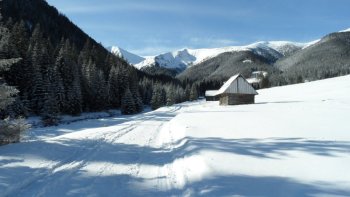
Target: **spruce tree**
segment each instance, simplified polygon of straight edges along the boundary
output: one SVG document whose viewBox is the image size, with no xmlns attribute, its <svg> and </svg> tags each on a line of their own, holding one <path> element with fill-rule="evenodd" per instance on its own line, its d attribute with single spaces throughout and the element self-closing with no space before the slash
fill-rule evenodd
<svg viewBox="0 0 350 197">
<path fill-rule="evenodd" d="M 20 134 L 27 129 L 27 125 L 22 122 L 24 121 L 12 121 L 8 118 L 4 120 L 0 119 L 0 145 L 14 142 L 18 142 L 20 138 Z M 4 79 L 0 77 L 0 110 L 6 109 L 10 104 L 14 102 L 14 97 L 18 92 L 15 88 L 7 85 Z M 3 47 L 7 45 L 8 40 L 9 36 L 9 32 L 7 28 L 3 26 L 2 20 L 1 9 L 0 11 L 0 54 L 2 50 L 3 52 Z M 19 59 L 6 59 L 0 58 L 0 72 L 10 69 L 8 68 L 15 63 L 21 60 Z"/>
<path fill-rule="evenodd" d="M 120 90 L 118 78 L 118 68 L 115 66 L 113 66 L 109 74 L 108 85 L 108 94 L 109 98 L 108 99 L 109 103 L 112 108 L 119 108 L 120 106 L 120 94 L 119 90 Z"/>
<path fill-rule="evenodd" d="M 133 97 L 136 109 L 136 112 L 141 112 L 143 109 L 143 104 L 142 99 L 139 93 L 138 80 L 136 72 L 134 70 L 130 70 L 129 73 L 129 88 Z"/>
<path fill-rule="evenodd" d="M 106 80 L 105 79 L 103 71 L 98 69 L 96 73 L 92 73 L 94 74 L 94 82 L 91 87 L 94 89 L 95 106 L 95 110 L 101 110 L 105 109 L 108 105 L 108 85 Z"/>
<path fill-rule="evenodd" d="M 21 21 L 15 24 L 11 31 L 10 42 L 13 43 L 13 44 L 18 52 L 18 54 L 21 58 L 25 58 L 29 42 L 28 38 L 28 34 L 26 26 L 24 21 L 22 19 Z"/>
<path fill-rule="evenodd" d="M 130 91 L 128 87 L 127 89 L 126 89 L 121 101 L 121 113 L 127 115 L 133 114 L 137 113 L 137 110 L 134 101 L 133 96 Z"/>
<path fill-rule="evenodd" d="M 197 86 L 194 84 L 193 84 L 190 91 L 190 98 L 189 96 L 190 101 L 193 101 L 198 99 L 198 93 Z"/>
<path fill-rule="evenodd" d="M 19 92 L 15 88 L 6 84 L 3 78 L 0 78 L 0 110 L 2 110 L 6 109 L 7 106 L 14 102 L 14 100 L 15 100 L 13 96 L 17 94 Z M 0 59 L 0 71 L 5 71 L 3 70 L 8 69 L 7 65 L 10 64 L 11 64 L 12 60 L 6 60 L 2 59 L 1 61 Z"/>
<path fill-rule="evenodd" d="M 166 103 L 166 93 L 163 87 L 160 86 L 162 85 L 156 84 L 153 90 L 151 102 L 151 108 L 154 110 L 159 108 L 165 105 Z"/>
<path fill-rule="evenodd" d="M 175 104 L 175 88 L 172 86 L 171 85 L 167 92 L 166 104 L 167 106 L 171 106 L 171 105 Z"/>
<path fill-rule="evenodd" d="M 30 105 L 31 111 L 37 114 L 40 114 L 44 103 L 45 87 L 42 74 L 42 70 L 45 69 L 46 57 L 45 53 L 46 53 L 47 48 L 44 48 L 43 39 L 42 33 L 39 25 L 37 25 L 34 30 L 30 41 L 30 45 L 27 52 L 30 58 L 31 68 L 32 69 L 31 74 L 30 89 L 31 87 L 30 94 Z"/>
<path fill-rule="evenodd" d="M 74 51 L 73 47 L 68 40 L 61 39 L 60 49 L 56 58 L 55 66 L 58 72 L 57 71 L 58 76 L 56 80 L 57 85 L 58 85 L 56 94 L 56 98 L 59 98 L 58 103 L 61 108 L 62 112 L 67 113 L 73 115 L 77 115 L 81 113 L 82 109 L 82 101 L 80 76 L 78 75 L 80 74 L 78 66 L 70 52 Z M 64 95 L 61 93 L 64 92 Z"/>
</svg>

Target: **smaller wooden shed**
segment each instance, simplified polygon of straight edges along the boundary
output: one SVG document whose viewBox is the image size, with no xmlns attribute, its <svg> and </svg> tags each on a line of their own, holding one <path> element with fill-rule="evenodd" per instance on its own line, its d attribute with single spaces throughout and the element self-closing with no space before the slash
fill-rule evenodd
<svg viewBox="0 0 350 197">
<path fill-rule="evenodd" d="M 221 96 L 217 95 L 217 90 L 207 90 L 205 93 L 206 102 L 207 101 L 219 101 L 220 97 Z"/>
<path fill-rule="evenodd" d="M 253 104 L 255 101 L 255 95 L 257 95 L 258 94 L 254 88 L 247 81 L 241 74 L 237 74 L 237 75 L 231 77 L 216 93 L 216 95 L 219 95 L 220 99 L 220 105 L 230 105 L 249 104 Z"/>
</svg>

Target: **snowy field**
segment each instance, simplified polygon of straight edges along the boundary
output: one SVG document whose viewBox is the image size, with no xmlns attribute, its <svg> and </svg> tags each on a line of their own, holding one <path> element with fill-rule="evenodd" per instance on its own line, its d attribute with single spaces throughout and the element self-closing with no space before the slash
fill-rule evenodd
<svg viewBox="0 0 350 197">
<path fill-rule="evenodd" d="M 208 102 L 202 101 L 185 103 L 134 116 L 120 116 L 91 120 L 86 120 L 49 128 L 33 128 L 25 142 L 0 147 L 0 196 L 160 196 L 256 196 L 283 197 L 294 196 L 301 197 L 350 196 L 350 118 L 350 76 L 336 78 L 296 85 L 261 90 L 256 98 L 256 104 L 236 106 L 219 106 L 217 102 Z"/>
</svg>

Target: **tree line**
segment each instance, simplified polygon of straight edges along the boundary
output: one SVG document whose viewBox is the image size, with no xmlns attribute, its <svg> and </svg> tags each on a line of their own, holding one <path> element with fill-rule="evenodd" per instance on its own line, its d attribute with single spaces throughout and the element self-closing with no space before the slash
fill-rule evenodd
<svg viewBox="0 0 350 197">
<path fill-rule="evenodd" d="M 61 114 L 78 115 L 83 112 L 99 111 L 109 109 L 120 109 L 123 114 L 133 114 L 141 112 L 145 104 L 151 105 L 152 109 L 185 101 L 190 99 L 192 86 L 182 84 L 177 80 L 168 76 L 147 74 L 131 66 L 124 60 L 114 55 L 87 36 L 85 43 L 81 48 L 78 44 L 63 35 L 57 43 L 39 22 L 35 25 L 23 20 L 14 20 L 10 17 L 3 20 L 0 12 L 1 24 L 0 54 L 1 66 L 0 74 L 1 78 L 0 99 L 1 103 L 0 110 L 0 133 L 4 133 L 10 122 L 14 123 L 15 118 L 33 115 L 38 115 L 42 117 L 42 121 L 45 126 L 55 125 L 59 123 Z M 193 94 L 191 99 L 196 98 Z"/>
</svg>

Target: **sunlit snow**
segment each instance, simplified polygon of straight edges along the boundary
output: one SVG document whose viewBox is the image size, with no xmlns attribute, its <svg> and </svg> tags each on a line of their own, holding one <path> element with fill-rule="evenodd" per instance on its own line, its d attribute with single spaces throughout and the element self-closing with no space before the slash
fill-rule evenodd
<svg viewBox="0 0 350 197">
<path fill-rule="evenodd" d="M 31 137 L 25 138 L 24 142 L 0 147 L 0 196 L 224 196 L 299 196 L 303 197 L 314 196 L 350 196 L 350 127 L 348 123 L 350 107 L 350 75 L 326 80 L 260 90 L 256 98 L 256 104 L 235 106 L 219 106 L 218 102 L 195 101 L 162 108 L 155 111 L 132 116 L 117 116 L 91 120 L 85 120 L 48 128 L 34 128 L 29 132 Z"/>
</svg>

